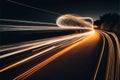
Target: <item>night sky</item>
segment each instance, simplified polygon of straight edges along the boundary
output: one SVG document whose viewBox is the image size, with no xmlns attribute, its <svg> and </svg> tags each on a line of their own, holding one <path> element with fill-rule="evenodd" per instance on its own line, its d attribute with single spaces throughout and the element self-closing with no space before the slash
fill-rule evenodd
<svg viewBox="0 0 120 80">
<path fill-rule="evenodd" d="M 60 15 L 48 13 L 49 12 L 40 11 L 30 8 L 29 8 L 22 6 L 9 2 L 6 0 L 0 0 L 0 18 L 14 19 L 23 20 L 29 20 L 38 21 L 51 22 L 55 22 L 56 18 L 63 14 L 69 14 L 67 13 L 76 14 L 82 16 L 88 16 L 94 18 L 94 20 L 99 19 L 99 15 L 100 16 L 106 13 L 119 13 L 120 11 L 119 4 L 119 0 L 13 0 L 24 4 L 25 4 L 29 5 L 43 9 L 44 9 L 55 12 L 60 14 Z"/>
</svg>

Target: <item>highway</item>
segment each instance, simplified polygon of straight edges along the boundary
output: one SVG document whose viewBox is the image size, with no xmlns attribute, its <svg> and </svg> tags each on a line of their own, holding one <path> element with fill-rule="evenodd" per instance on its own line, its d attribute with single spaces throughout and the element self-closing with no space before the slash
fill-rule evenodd
<svg viewBox="0 0 120 80">
<path fill-rule="evenodd" d="M 35 40 L 23 42 L 15 43 L 16 44 L 6 45 L 0 46 L 0 59 L 1 57 L 0 64 L 0 71 L 2 76 L 1 76 L 0 80 L 119 80 L 120 72 L 119 73 L 120 63 L 120 45 L 119 41 L 114 33 L 102 31 L 103 30 L 92 30 L 87 32 L 81 33 L 76 33 L 67 35 L 59 36 L 48 38 Z"/>
<path fill-rule="evenodd" d="M 119 22 L 117 11 L 118 9 L 116 1 L 111 1 L 107 2 L 103 0 L 95 1 L 89 1 L 85 7 L 86 1 L 79 1 L 75 2 L 74 0 L 63 0 L 57 1 L 53 0 L 49 3 L 50 0 L 35 0 L 31 1 L 23 0 L 24 1 L 16 0 L 3 0 L 1 7 L 5 7 L 4 8 L 2 15 L 0 19 L 0 76 L 0 80 L 120 80 L 120 38 L 118 30 Z M 113 12 L 117 13 L 110 14 L 107 11 Z M 102 14 L 102 17 L 100 13 L 105 13 L 107 12 L 108 14 Z M 103 30 L 94 29 L 95 27 L 98 28 Z M 101 11 L 95 11 L 99 9 Z M 42 22 L 46 20 L 48 22 Z M 114 2 L 114 5 L 111 3 Z M 56 23 L 55 21 L 56 18 Z"/>
</svg>

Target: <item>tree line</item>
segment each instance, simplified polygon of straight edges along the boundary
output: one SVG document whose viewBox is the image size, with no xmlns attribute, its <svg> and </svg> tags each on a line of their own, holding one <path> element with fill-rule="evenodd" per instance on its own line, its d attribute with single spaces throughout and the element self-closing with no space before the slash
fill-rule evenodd
<svg viewBox="0 0 120 80">
<path fill-rule="evenodd" d="M 100 19 L 95 21 L 94 20 L 94 25 L 97 25 L 99 29 L 106 30 L 107 31 L 116 33 L 120 39 L 120 15 L 116 13 L 108 13 L 106 14 L 105 14 L 101 16 L 100 15 Z"/>
</svg>

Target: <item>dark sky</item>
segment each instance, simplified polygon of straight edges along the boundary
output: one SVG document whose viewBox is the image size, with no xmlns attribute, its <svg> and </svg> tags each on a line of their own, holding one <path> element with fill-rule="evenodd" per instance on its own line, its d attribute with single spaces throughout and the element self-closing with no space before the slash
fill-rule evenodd
<svg viewBox="0 0 120 80">
<path fill-rule="evenodd" d="M 44 9 L 58 13 L 63 14 L 69 14 L 67 13 L 76 14 L 82 16 L 89 16 L 95 19 L 96 19 L 100 18 L 98 17 L 104 14 L 105 13 L 118 13 L 120 11 L 119 4 L 119 0 L 13 0 L 24 4 L 25 4 L 29 5 L 43 9 Z M 21 20 L 32 20 L 48 22 L 55 22 L 56 19 L 59 15 L 48 13 L 43 11 L 39 11 L 31 8 L 29 8 L 22 6 L 9 2 L 6 0 L 0 0 L 0 5 L 1 11 L 0 18 L 18 19 Z"/>
</svg>

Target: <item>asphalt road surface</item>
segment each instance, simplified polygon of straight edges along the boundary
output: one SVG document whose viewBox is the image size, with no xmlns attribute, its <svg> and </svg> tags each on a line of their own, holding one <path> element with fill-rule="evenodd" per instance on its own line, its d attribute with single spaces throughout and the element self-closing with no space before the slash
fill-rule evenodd
<svg viewBox="0 0 120 80">
<path fill-rule="evenodd" d="M 0 64 L 0 68 L 1 76 L 0 80 L 119 80 L 119 76 L 120 76 L 119 72 L 120 60 L 120 45 L 116 35 L 114 33 L 106 32 L 98 30 L 94 30 L 96 31 L 91 31 L 83 33 L 78 33 L 62 36 L 55 37 L 25 42 L 18 43 L 10 45 L 1 46 L 0 53 L 0 59 L 1 57 Z"/>
</svg>

